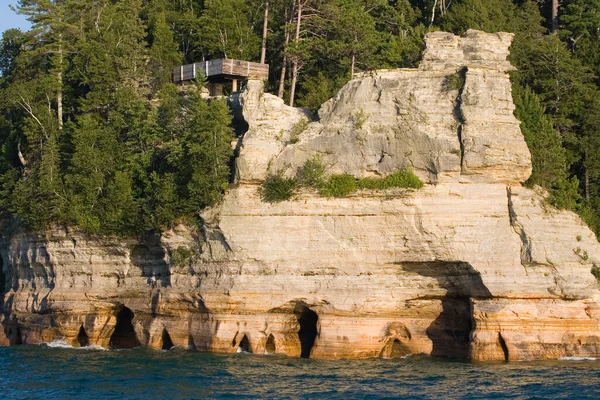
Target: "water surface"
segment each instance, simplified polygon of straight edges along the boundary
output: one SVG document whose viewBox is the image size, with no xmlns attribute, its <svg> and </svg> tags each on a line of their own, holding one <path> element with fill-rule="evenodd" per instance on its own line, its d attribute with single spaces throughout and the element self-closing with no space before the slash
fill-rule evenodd
<svg viewBox="0 0 600 400">
<path fill-rule="evenodd" d="M 600 399 L 600 360 L 559 360 L 550 362 L 476 363 L 438 359 L 420 356 L 389 360 L 376 359 L 363 361 L 345 360 L 330 361 L 244 354 L 218 355 L 177 350 L 161 351 L 140 348 L 129 350 L 108 351 L 97 349 L 77 349 L 44 345 L 27 345 L 0 348 L 0 384 L 2 399 L 118 399 L 269 398 L 387 399 L 394 398 L 419 399 L 549 399 Z"/>
</svg>

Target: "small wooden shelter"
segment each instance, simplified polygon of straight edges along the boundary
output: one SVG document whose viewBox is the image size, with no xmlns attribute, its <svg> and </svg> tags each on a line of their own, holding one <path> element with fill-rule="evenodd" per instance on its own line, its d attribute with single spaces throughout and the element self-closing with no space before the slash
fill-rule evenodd
<svg viewBox="0 0 600 400">
<path fill-rule="evenodd" d="M 194 80 L 201 74 L 206 78 L 211 95 L 218 95 L 222 93 L 221 84 L 230 81 L 232 82 L 232 90 L 237 92 L 238 86 L 238 81 L 243 80 L 252 79 L 263 80 L 268 79 L 270 65 L 245 61 L 229 59 L 224 58 L 178 66 L 173 69 L 173 83 L 179 83 Z"/>
</svg>

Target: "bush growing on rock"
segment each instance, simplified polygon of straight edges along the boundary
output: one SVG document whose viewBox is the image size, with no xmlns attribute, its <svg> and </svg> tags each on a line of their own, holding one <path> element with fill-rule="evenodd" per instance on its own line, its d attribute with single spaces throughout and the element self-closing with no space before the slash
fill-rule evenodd
<svg viewBox="0 0 600 400">
<path fill-rule="evenodd" d="M 296 194 L 297 183 L 296 179 L 284 177 L 281 173 L 268 175 L 259 190 L 260 196 L 262 201 L 270 203 L 275 203 L 289 200 Z"/>
<path fill-rule="evenodd" d="M 345 197 L 352 193 L 356 191 L 356 180 L 354 176 L 346 174 L 341 175 L 332 175 L 323 187 L 318 191 L 322 196 L 331 197 Z"/>
<path fill-rule="evenodd" d="M 296 177 L 298 182 L 300 186 L 304 187 L 313 188 L 318 188 L 322 187 L 325 183 L 324 175 L 325 175 L 326 168 L 319 156 L 315 156 L 304 163 L 303 166 L 298 169 Z"/>
<path fill-rule="evenodd" d="M 365 178 L 358 181 L 357 187 L 360 189 L 382 190 L 392 188 L 412 188 L 419 189 L 424 186 L 423 182 L 411 171 L 407 169 L 401 170 L 391 174 L 382 179 Z"/>
</svg>

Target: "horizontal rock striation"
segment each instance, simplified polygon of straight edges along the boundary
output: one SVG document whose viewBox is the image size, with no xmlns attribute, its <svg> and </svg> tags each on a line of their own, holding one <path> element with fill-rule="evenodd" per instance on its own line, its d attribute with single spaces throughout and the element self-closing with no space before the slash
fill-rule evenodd
<svg viewBox="0 0 600 400">
<path fill-rule="evenodd" d="M 39 235 L 26 232 L 5 233 L 0 248 L 4 284 L 0 344 L 38 343 L 60 340 L 75 346 L 129 347 L 141 345 L 165 350 L 175 346 L 202 351 L 272 353 L 296 357 L 335 358 L 397 357 L 417 353 L 484 360 L 548 359 L 569 356 L 600 357 L 600 289 L 593 272 L 600 266 L 600 245 L 594 235 L 573 212 L 555 210 L 544 202 L 545 193 L 520 186 L 531 172 L 530 156 L 514 116 L 508 71 L 511 67 L 506 60 L 512 35 L 469 31 L 463 38 L 440 32 L 428 34 L 425 56 L 418 70 L 377 71 L 356 77 L 319 111 L 320 121 L 308 123 L 308 113 L 285 106 L 279 98 L 262 92 L 261 82 L 251 82 L 237 100 L 248 126 L 237 157 L 237 184 L 226 193 L 223 203 L 203 215 L 203 227 L 179 226 L 158 236 L 133 239 L 87 236 L 75 230 L 54 229 Z M 331 173 L 350 173 L 358 177 L 383 175 L 408 166 L 429 183 L 419 190 L 360 191 L 346 198 L 326 198 L 306 189 L 293 200 L 269 205 L 259 200 L 258 185 L 270 172 L 292 173 L 315 154 L 323 158 Z"/>
</svg>

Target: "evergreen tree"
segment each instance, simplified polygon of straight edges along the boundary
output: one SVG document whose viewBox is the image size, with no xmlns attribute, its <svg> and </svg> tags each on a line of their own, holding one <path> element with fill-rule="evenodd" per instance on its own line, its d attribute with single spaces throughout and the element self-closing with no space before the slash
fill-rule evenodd
<svg viewBox="0 0 600 400">
<path fill-rule="evenodd" d="M 216 58 L 221 57 L 245 60 L 257 60 L 260 55 L 260 38 L 252 29 L 251 22 L 247 16 L 250 12 L 246 0 L 205 0 L 204 10 L 198 22 L 198 39 L 201 44 L 203 52 L 203 58 Z"/>
</svg>

